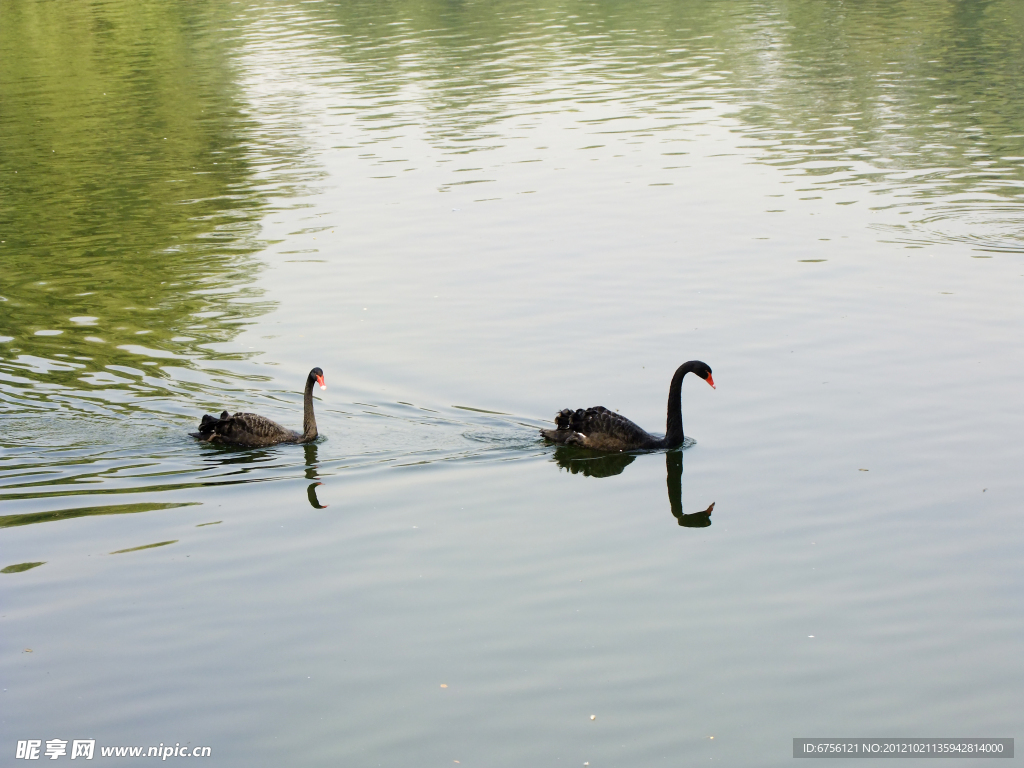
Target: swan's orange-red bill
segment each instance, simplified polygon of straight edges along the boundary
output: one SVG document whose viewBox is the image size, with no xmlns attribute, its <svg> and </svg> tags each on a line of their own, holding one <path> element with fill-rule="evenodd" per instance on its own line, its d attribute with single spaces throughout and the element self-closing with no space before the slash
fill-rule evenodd
<svg viewBox="0 0 1024 768">
<path fill-rule="evenodd" d="M 709 374 L 706 379 L 707 383 L 714 388 L 716 388 L 711 374 Z"/>
<path fill-rule="evenodd" d="M 326 388 L 325 380 L 323 376 L 317 376 L 316 379 L 319 385 L 322 390 L 325 390 Z"/>
</svg>

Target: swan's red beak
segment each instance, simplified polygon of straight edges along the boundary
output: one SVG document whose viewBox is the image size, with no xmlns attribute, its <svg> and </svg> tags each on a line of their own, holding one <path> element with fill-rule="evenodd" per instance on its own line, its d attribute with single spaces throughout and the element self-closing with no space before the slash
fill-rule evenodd
<svg viewBox="0 0 1024 768">
<path fill-rule="evenodd" d="M 319 385 L 322 390 L 325 390 L 326 388 L 325 380 L 323 376 L 317 376 L 316 379 Z"/>
<path fill-rule="evenodd" d="M 716 388 L 711 374 L 709 374 L 706 379 L 707 383 L 714 388 Z"/>
</svg>

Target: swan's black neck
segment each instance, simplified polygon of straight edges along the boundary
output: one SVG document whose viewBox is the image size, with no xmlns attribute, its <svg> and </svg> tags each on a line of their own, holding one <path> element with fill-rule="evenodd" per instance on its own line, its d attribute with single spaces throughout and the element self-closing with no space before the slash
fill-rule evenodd
<svg viewBox="0 0 1024 768">
<path fill-rule="evenodd" d="M 680 366 L 676 371 L 671 381 L 667 407 L 667 413 L 666 434 L 664 440 L 665 448 L 676 448 L 682 445 L 684 441 L 684 435 L 681 408 L 681 388 L 683 379 L 686 374 L 694 370 L 694 360 Z"/>
<path fill-rule="evenodd" d="M 304 408 L 303 431 L 302 441 L 310 441 L 316 438 L 318 434 L 314 413 L 312 392 L 313 386 L 316 381 L 314 376 L 311 372 L 307 379 L 304 392 Z"/>
</svg>

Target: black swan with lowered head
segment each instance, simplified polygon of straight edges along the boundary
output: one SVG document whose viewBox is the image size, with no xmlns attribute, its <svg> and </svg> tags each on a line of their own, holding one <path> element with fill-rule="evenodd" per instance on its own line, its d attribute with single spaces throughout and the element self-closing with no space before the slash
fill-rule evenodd
<svg viewBox="0 0 1024 768">
<path fill-rule="evenodd" d="M 677 448 L 683 444 L 684 438 L 680 399 L 682 380 L 687 373 L 694 373 L 715 388 L 710 366 L 700 361 L 689 361 L 679 367 L 672 378 L 669 391 L 666 433 L 662 438 L 652 435 L 628 419 L 601 406 L 573 411 L 568 409 L 560 411 L 555 417 L 556 429 L 545 429 L 540 431 L 544 437 L 559 444 L 570 445 L 602 451 L 619 451 L 641 449 Z"/>
<path fill-rule="evenodd" d="M 219 418 L 209 414 L 203 416 L 198 431 L 190 435 L 206 442 L 230 444 L 246 447 L 261 447 L 284 443 L 307 443 L 317 439 L 318 433 L 313 408 L 312 388 L 314 383 L 320 384 L 321 389 L 326 389 L 323 371 L 318 367 L 311 370 L 307 378 L 304 393 L 304 409 L 303 432 L 299 433 L 288 429 L 265 417 L 250 413 L 237 413 L 230 415 L 225 410 Z"/>
</svg>

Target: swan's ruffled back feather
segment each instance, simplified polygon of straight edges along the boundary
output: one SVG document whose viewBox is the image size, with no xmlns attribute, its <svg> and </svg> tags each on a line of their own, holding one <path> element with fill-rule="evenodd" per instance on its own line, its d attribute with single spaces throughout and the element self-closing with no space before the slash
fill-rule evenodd
<svg viewBox="0 0 1024 768">
<path fill-rule="evenodd" d="M 559 412 L 555 418 L 556 430 L 542 430 L 542 434 L 549 439 L 562 444 L 573 445 L 599 450 L 624 450 L 657 447 L 660 441 L 633 422 L 625 417 L 606 408 L 599 406 L 585 409 L 570 410 L 566 409 Z"/>
<path fill-rule="evenodd" d="M 230 415 L 225 410 L 219 418 L 208 414 L 203 416 L 198 432 L 191 435 L 209 442 L 219 442 L 251 447 L 271 445 L 286 442 L 298 442 L 302 436 L 298 433 L 288 429 L 265 417 L 251 413 L 237 413 Z"/>
</svg>

